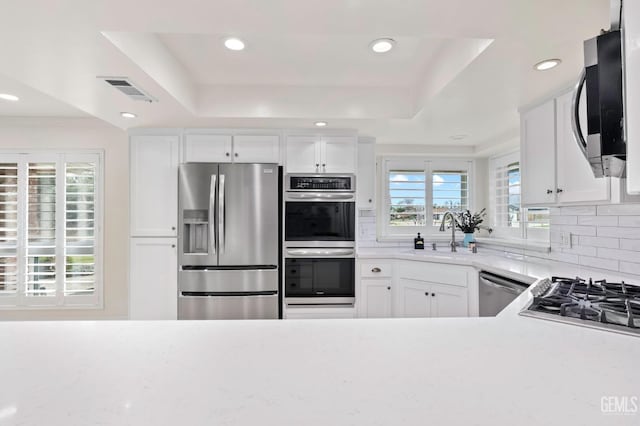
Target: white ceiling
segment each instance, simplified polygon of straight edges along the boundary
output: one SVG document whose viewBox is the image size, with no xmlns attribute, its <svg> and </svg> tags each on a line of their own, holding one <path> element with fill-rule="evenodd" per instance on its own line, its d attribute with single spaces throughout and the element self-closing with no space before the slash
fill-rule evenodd
<svg viewBox="0 0 640 426">
<path fill-rule="evenodd" d="M 402 0 L 271 0 L 263 3 L 250 0 L 139 0 L 134 2 L 122 0 L 27 0 L 3 6 L 0 16 L 0 73 L 23 85 L 16 94 L 39 92 L 58 101 L 59 116 L 70 115 L 76 109 L 123 128 L 189 126 L 310 127 L 315 120 L 327 120 L 332 128 L 353 128 L 378 138 L 379 143 L 476 146 L 480 150 L 503 144 L 518 135 L 518 108 L 571 85 L 582 65 L 582 42 L 608 26 L 609 0 Z M 127 76 L 160 100 L 156 104 L 133 102 L 95 77 L 99 75 Z M 1 105 L 0 115 L 50 115 L 56 111 L 21 102 L 17 105 Z M 397 39 L 396 49 L 387 55 L 376 55 L 367 50 L 369 42 L 382 36 Z M 225 36 L 239 36 L 247 42 L 247 50 L 240 52 L 225 51 L 221 44 Z M 561 57 L 563 64 L 547 72 L 533 71 L 532 64 L 549 57 Z M 139 115 L 136 120 L 124 120 L 119 112 L 132 111 Z M 470 135 L 460 142 L 449 139 L 454 134 Z M 0 94 L 10 85 L 0 78 Z"/>
<path fill-rule="evenodd" d="M 8 101 L 0 99 L 0 117 L 88 117 L 88 114 L 63 102 L 36 90 L 31 87 L 13 79 L 0 74 L 0 93 L 19 95 L 20 101 Z"/>
</svg>

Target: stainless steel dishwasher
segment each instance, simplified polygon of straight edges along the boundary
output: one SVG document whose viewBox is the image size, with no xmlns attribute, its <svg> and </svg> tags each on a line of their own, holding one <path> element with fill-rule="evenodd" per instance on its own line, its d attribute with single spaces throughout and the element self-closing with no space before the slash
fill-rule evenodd
<svg viewBox="0 0 640 426">
<path fill-rule="evenodd" d="M 495 316 L 501 311 L 529 287 L 529 284 L 498 275 L 484 271 L 483 270 L 479 275 L 479 315 L 484 317 L 491 316 Z"/>
</svg>

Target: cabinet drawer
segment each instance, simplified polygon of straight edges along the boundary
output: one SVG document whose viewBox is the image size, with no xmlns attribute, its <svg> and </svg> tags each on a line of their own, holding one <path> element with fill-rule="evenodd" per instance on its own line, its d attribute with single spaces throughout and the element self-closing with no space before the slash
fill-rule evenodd
<svg viewBox="0 0 640 426">
<path fill-rule="evenodd" d="M 380 262 L 362 262 L 360 266 L 360 273 L 361 277 L 366 278 L 383 278 L 381 277 L 387 278 L 392 276 L 392 264 L 386 261 Z"/>
<path fill-rule="evenodd" d="M 416 261 L 417 262 L 405 261 L 399 263 L 398 268 L 399 274 L 399 278 L 406 278 L 415 280 L 454 285 L 463 287 L 467 287 L 467 277 L 468 267 L 456 265 L 440 263 L 432 263 Z"/>
</svg>

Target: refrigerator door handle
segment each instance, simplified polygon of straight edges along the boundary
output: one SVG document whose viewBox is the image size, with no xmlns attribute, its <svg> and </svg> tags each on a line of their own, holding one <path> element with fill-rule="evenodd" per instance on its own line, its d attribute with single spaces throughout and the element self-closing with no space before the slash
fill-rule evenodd
<svg viewBox="0 0 640 426">
<path fill-rule="evenodd" d="M 215 219 L 215 207 L 217 175 L 213 174 L 211 177 L 210 185 L 209 202 L 209 215 L 208 219 L 209 227 L 209 245 L 211 254 L 216 254 L 216 242 Z"/>
<path fill-rule="evenodd" d="M 225 244 L 225 175 L 221 174 L 220 175 L 219 199 L 218 208 L 219 208 L 218 215 L 218 223 L 219 245 L 219 249 L 220 253 L 223 253 Z"/>
</svg>

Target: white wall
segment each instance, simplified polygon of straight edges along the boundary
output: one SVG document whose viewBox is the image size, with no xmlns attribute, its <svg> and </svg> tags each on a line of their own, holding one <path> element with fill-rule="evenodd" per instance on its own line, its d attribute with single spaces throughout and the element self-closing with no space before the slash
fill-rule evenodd
<svg viewBox="0 0 640 426">
<path fill-rule="evenodd" d="M 91 118 L 70 119 L 46 118 L 0 118 L 0 149 L 104 149 L 104 181 L 104 308 L 87 310 L 72 309 L 54 310 L 0 310 L 0 320 L 126 319 L 128 315 L 128 287 L 127 283 L 128 253 L 128 137 L 126 132 Z"/>
</svg>

